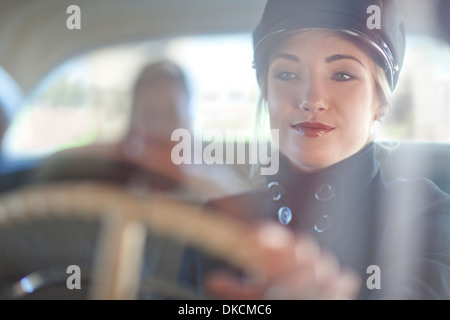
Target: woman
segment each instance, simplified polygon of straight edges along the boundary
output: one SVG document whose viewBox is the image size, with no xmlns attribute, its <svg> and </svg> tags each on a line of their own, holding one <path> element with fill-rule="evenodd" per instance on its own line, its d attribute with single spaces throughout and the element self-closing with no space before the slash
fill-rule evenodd
<svg viewBox="0 0 450 320">
<path fill-rule="evenodd" d="M 404 55 L 404 29 L 394 1 L 346 0 L 269 0 L 260 23 L 254 33 L 255 67 L 263 101 L 267 104 L 271 128 L 279 130 L 280 171 L 267 179 L 267 192 L 256 192 L 214 201 L 211 205 L 249 220 L 276 220 L 293 234 L 264 225 L 243 236 L 241 241 L 254 244 L 255 250 L 263 250 L 264 254 L 255 264 L 256 273 L 264 275 L 255 282 L 228 272 L 214 271 L 215 262 L 191 253 L 186 256 L 183 278 L 194 268 L 197 274 L 188 281 L 194 281 L 216 297 L 235 299 L 282 298 L 287 299 L 366 298 L 450 298 L 450 248 L 446 238 L 448 234 L 450 198 L 428 180 L 384 182 L 374 155 L 373 126 L 385 113 L 391 92 L 396 86 Z"/>
</svg>

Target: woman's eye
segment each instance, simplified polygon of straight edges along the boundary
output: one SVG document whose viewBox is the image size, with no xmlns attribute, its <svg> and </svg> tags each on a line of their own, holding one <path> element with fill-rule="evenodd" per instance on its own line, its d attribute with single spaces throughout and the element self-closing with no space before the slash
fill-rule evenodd
<svg viewBox="0 0 450 320">
<path fill-rule="evenodd" d="M 298 78 L 297 74 L 290 72 L 282 71 L 275 73 L 275 76 L 277 79 L 285 81 L 297 79 Z"/>
<path fill-rule="evenodd" d="M 333 79 L 337 81 L 348 81 L 354 79 L 355 77 L 347 73 L 341 72 L 339 72 L 334 74 Z"/>
</svg>

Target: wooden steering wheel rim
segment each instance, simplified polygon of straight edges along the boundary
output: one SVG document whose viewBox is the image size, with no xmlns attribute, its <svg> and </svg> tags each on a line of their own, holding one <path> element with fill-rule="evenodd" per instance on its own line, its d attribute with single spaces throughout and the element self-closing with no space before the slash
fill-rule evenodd
<svg viewBox="0 0 450 320">
<path fill-rule="evenodd" d="M 201 249 L 243 270 L 250 270 L 252 262 L 251 249 L 242 245 L 240 238 L 248 226 L 221 214 L 217 214 L 198 205 L 176 200 L 167 196 L 155 195 L 140 195 L 117 185 L 93 182 L 66 182 L 55 184 L 30 186 L 7 193 L 0 196 L 0 226 L 29 219 L 57 217 L 61 218 L 77 216 L 89 219 L 100 219 L 103 224 L 97 261 L 94 266 L 94 278 L 97 284 L 90 294 L 90 299 L 133 299 L 137 297 L 140 280 L 139 268 L 142 262 L 146 231 L 150 230 L 156 234 L 173 238 L 181 243 Z"/>
</svg>

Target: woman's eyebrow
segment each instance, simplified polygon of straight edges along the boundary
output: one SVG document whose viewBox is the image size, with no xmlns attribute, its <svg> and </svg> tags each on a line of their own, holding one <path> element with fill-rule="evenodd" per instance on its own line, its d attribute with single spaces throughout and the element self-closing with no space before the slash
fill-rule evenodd
<svg viewBox="0 0 450 320">
<path fill-rule="evenodd" d="M 284 59 L 295 62 L 300 62 L 300 60 L 297 56 L 290 54 L 282 53 L 278 53 L 274 55 L 272 60 L 274 60 L 278 58 Z"/>
<path fill-rule="evenodd" d="M 346 59 L 348 59 L 356 61 L 364 67 L 365 67 L 363 63 L 358 59 L 353 56 L 349 55 L 337 54 L 330 56 L 324 59 L 326 63 L 331 63 L 335 61 Z"/>
<path fill-rule="evenodd" d="M 340 54 L 337 54 L 329 56 L 325 59 L 326 64 L 327 63 L 331 63 L 335 61 L 346 59 L 353 60 L 365 67 L 363 63 L 360 60 L 353 56 L 349 55 Z M 295 62 L 301 62 L 300 58 L 295 55 L 291 54 L 282 53 L 279 53 L 275 54 L 272 60 L 274 60 L 278 58 L 287 60 Z"/>
</svg>

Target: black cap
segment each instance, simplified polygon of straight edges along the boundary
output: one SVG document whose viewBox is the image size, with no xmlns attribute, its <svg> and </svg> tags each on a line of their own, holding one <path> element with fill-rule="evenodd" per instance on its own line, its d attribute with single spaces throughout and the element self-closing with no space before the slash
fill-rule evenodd
<svg viewBox="0 0 450 320">
<path fill-rule="evenodd" d="M 379 58 L 385 70 L 392 91 L 397 83 L 400 70 L 403 64 L 405 48 L 405 37 L 404 26 L 401 15 L 394 0 L 268 0 L 261 20 L 253 33 L 253 42 L 255 54 L 265 40 L 275 35 L 288 30 L 317 28 L 339 30 L 356 37 L 370 47 Z M 377 14 L 379 7 L 379 25 L 372 25 L 372 16 Z M 370 6 L 378 6 L 376 8 Z"/>
</svg>

